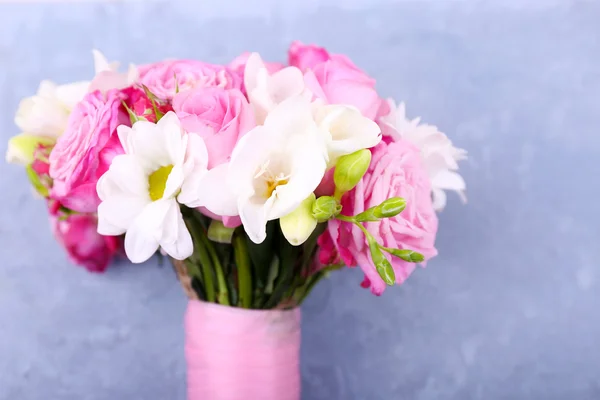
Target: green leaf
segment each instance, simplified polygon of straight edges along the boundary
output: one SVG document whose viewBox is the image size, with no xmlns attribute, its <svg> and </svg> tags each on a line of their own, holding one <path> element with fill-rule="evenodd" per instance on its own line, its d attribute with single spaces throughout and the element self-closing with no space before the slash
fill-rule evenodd
<svg viewBox="0 0 600 400">
<path fill-rule="evenodd" d="M 273 257 L 272 260 L 271 266 L 270 266 L 266 284 L 264 291 L 264 293 L 268 294 L 272 294 L 274 287 L 274 283 L 279 273 L 279 260 L 277 257 Z"/>
<path fill-rule="evenodd" d="M 278 229 L 279 220 L 269 221 L 266 228 L 267 232 L 266 238 L 260 245 L 253 242 L 244 234 L 249 255 L 252 262 L 255 282 L 255 284 L 258 289 L 262 289 L 265 287 L 269 270 L 273 257 L 277 252 L 275 236 Z"/>
<path fill-rule="evenodd" d="M 35 189 L 42 197 L 46 198 L 49 196 L 49 192 L 48 188 L 43 185 L 39 177 L 35 171 L 33 169 L 31 165 L 28 165 L 26 168 L 27 177 L 28 177 L 31 183 Z"/>
<path fill-rule="evenodd" d="M 234 257 L 238 272 L 238 279 L 239 299 L 243 308 L 251 308 L 252 304 L 252 285 L 251 262 L 247 248 L 246 239 L 242 236 L 246 236 L 244 232 L 242 235 L 243 230 L 240 229 L 237 234 L 233 236 Z"/>
<path fill-rule="evenodd" d="M 150 100 L 155 114 L 156 119 L 157 123 L 164 115 L 158 108 L 157 104 L 159 101 L 157 97 L 152 93 L 151 92 L 147 86 L 143 85 L 142 86 L 144 91 Z"/>
<path fill-rule="evenodd" d="M 292 287 L 295 278 L 299 272 L 296 268 L 296 264 L 299 264 L 299 258 L 302 247 L 291 246 L 280 230 L 277 234 L 277 240 L 279 251 L 280 268 L 278 276 L 275 282 L 275 286 L 273 292 L 263 307 L 267 309 L 276 307 L 284 299 L 286 294 Z"/>
<path fill-rule="evenodd" d="M 138 117 L 127 105 L 124 100 L 122 103 L 123 106 L 126 110 L 128 114 L 132 125 L 141 120 L 146 120 L 146 119 L 142 117 Z"/>
</svg>

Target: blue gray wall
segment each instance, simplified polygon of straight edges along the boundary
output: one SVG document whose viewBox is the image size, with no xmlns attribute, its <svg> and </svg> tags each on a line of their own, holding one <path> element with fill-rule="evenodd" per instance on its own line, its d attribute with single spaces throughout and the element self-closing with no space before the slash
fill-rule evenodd
<svg viewBox="0 0 600 400">
<path fill-rule="evenodd" d="M 600 219 L 598 202 L 600 167 L 600 3 L 596 1 L 492 1 L 293 0 L 230 1 L 149 1 L 0 5 L 0 152 L 4 154 L 7 138 L 17 132 L 11 120 L 20 98 L 32 94 L 42 78 L 65 82 L 89 77 L 93 68 L 89 50 L 97 46 L 112 60 L 141 63 L 166 57 L 195 58 L 224 63 L 243 50 L 259 50 L 268 58 L 284 60 L 286 47 L 292 39 L 321 43 L 336 52 L 345 52 L 377 79 L 382 94 L 407 101 L 409 113 L 441 126 L 459 146 L 470 150 L 470 159 L 461 166 L 468 185 L 469 205 L 463 206 L 454 196 L 442 214 L 438 244 L 441 255 L 403 285 L 378 298 L 359 288 L 360 272 L 343 271 L 321 285 L 304 308 L 302 363 L 305 399 L 382 400 L 600 399 L 600 269 Z M 36 400 L 184 399 L 185 383 L 181 324 L 185 301 L 172 270 L 152 262 L 142 265 L 119 264 L 104 275 L 91 275 L 70 265 L 49 233 L 43 203 L 32 197 L 22 169 L 0 163 L 0 399 Z"/>
</svg>

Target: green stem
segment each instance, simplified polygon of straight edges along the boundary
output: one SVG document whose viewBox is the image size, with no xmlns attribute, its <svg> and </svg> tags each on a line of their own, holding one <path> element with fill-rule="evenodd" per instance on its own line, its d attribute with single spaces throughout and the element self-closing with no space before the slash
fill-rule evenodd
<svg viewBox="0 0 600 400">
<path fill-rule="evenodd" d="M 250 308 L 252 304 L 252 281 L 250 259 L 245 239 L 241 234 L 235 234 L 233 240 L 235 260 L 238 272 L 238 288 L 240 301 L 243 308 Z"/>
<path fill-rule="evenodd" d="M 227 285 L 224 274 L 222 266 L 217 253 L 214 247 L 211 243 L 207 236 L 202 231 L 202 239 L 207 250 L 212 260 L 216 274 L 217 280 L 218 292 L 217 297 L 218 303 L 224 305 L 228 306 L 230 305 Z"/>
<path fill-rule="evenodd" d="M 196 224 L 187 219 L 186 224 L 194 240 L 194 250 L 197 254 L 202 270 L 202 276 L 205 288 L 206 296 L 208 302 L 215 302 L 215 289 L 213 279 L 211 264 L 211 258 L 207 250 L 202 242 L 202 235 Z"/>
</svg>

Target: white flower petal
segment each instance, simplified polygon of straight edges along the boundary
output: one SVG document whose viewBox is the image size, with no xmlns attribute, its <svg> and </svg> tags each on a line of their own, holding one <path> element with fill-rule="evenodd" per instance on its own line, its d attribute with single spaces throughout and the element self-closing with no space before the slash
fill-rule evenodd
<svg viewBox="0 0 600 400">
<path fill-rule="evenodd" d="M 192 239 L 183 219 L 181 212 L 177 203 L 172 202 L 165 220 L 165 229 L 163 233 L 163 237 L 160 241 L 161 248 L 170 256 L 178 260 L 183 260 L 191 256 L 193 252 L 193 244 Z"/>
<path fill-rule="evenodd" d="M 205 207 L 210 211 L 221 216 L 238 216 L 237 197 L 231 191 L 226 183 L 229 178 L 228 171 L 229 164 L 222 164 L 210 170 L 205 174 L 200 182 L 196 185 L 187 181 L 183 185 L 182 190 L 178 197 L 180 203 L 192 208 L 199 207 Z"/>
<path fill-rule="evenodd" d="M 162 228 L 166 216 L 170 207 L 174 200 L 158 200 L 147 205 L 135 219 L 127 231 L 125 237 L 125 250 L 128 258 L 134 263 L 140 263 L 145 261 L 151 257 L 159 248 L 159 241 L 162 236 Z"/>
<path fill-rule="evenodd" d="M 358 109 L 353 107 L 336 105 L 323 106 L 323 108 L 317 112 L 317 120 L 319 127 L 329 133 L 329 152 L 330 166 L 333 166 L 340 156 L 347 155 L 359 150 L 376 146 L 381 141 L 381 130 L 377 124 L 370 119 L 363 116 Z"/>
<path fill-rule="evenodd" d="M 140 165 L 140 163 L 134 155 L 123 154 L 115 157 L 112 162 L 110 169 L 100 178 L 97 187 L 98 194 L 101 200 L 116 194 L 126 194 L 133 195 L 144 198 L 148 196 L 148 176 Z"/>
<path fill-rule="evenodd" d="M 168 149 L 165 145 L 165 136 L 161 130 L 157 126 L 157 125 L 147 121 L 138 121 L 133 125 L 132 130 L 129 135 L 131 144 L 134 149 L 136 156 L 143 160 L 145 169 L 157 168 L 163 166 L 172 165 L 172 161 Z"/>
<path fill-rule="evenodd" d="M 266 237 L 266 228 L 267 220 L 265 203 L 262 203 L 258 198 L 250 198 L 239 203 L 240 217 L 245 231 L 250 239 L 257 244 L 262 243 Z"/>
<path fill-rule="evenodd" d="M 466 189 L 466 184 L 463 178 L 458 173 L 451 171 L 445 170 L 437 173 L 432 179 L 432 186 L 436 188 L 459 191 Z"/>
<path fill-rule="evenodd" d="M 440 189 L 434 188 L 432 191 L 432 205 L 435 211 L 440 211 L 444 209 L 446 204 L 446 195 L 444 191 Z"/>
<path fill-rule="evenodd" d="M 263 69 L 266 71 L 265 65 L 258 53 L 253 53 L 249 55 L 246 63 L 244 73 L 244 85 L 247 93 L 251 93 L 257 86 L 257 78 L 260 70 Z"/>
<path fill-rule="evenodd" d="M 119 235 L 125 232 L 134 222 L 137 217 L 142 213 L 146 206 L 150 203 L 149 199 L 118 194 L 110 197 L 99 205 L 98 210 L 98 233 L 105 235 Z"/>
<path fill-rule="evenodd" d="M 92 52 L 94 60 L 95 73 L 98 74 L 105 71 L 111 71 L 112 69 L 106 58 L 99 50 L 93 48 Z"/>
<path fill-rule="evenodd" d="M 298 145 L 291 161 L 292 171 L 287 184 L 279 186 L 275 189 L 275 195 L 276 199 L 272 208 L 267 215 L 269 220 L 280 218 L 288 214 L 297 208 L 318 186 L 321 182 L 327 169 L 327 164 L 321 152 L 318 151 L 318 143 L 307 141 L 304 146 Z"/>
<path fill-rule="evenodd" d="M 163 195 L 163 199 L 167 199 L 172 197 L 177 194 L 181 187 L 184 181 L 184 175 L 183 166 L 180 164 L 175 164 L 172 169 L 167 179 Z"/>
</svg>

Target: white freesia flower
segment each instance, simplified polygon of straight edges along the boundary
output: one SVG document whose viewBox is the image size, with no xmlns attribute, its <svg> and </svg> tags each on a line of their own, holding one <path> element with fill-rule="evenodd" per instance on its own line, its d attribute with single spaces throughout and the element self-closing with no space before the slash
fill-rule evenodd
<svg viewBox="0 0 600 400">
<path fill-rule="evenodd" d="M 15 122 L 22 132 L 33 135 L 52 138 L 56 138 L 61 135 L 66 127 L 69 116 L 73 108 L 85 95 L 89 86 L 89 82 L 78 82 L 62 85 L 57 85 L 50 81 L 45 80 L 41 82 L 36 95 L 23 99 L 20 103 L 15 118 Z"/>
<path fill-rule="evenodd" d="M 15 117 L 15 123 L 25 134 L 52 138 L 56 139 L 62 134 L 67 125 L 68 118 L 76 104 L 82 100 L 86 93 L 96 90 L 106 91 L 112 89 L 120 89 L 132 85 L 137 78 L 137 69 L 132 64 L 127 74 L 117 73 L 118 63 L 108 63 L 105 57 L 98 50 L 93 50 L 95 62 L 95 77 L 92 82 L 82 81 L 63 85 L 59 85 L 47 80 L 41 82 L 36 95 L 23 99 L 20 104 Z"/>
<path fill-rule="evenodd" d="M 143 262 L 153 255 L 159 247 L 172 257 L 180 260 L 189 257 L 193 251 L 193 242 L 182 218 L 179 203 L 186 204 L 183 198 L 193 201 L 206 171 L 208 156 L 204 142 L 198 135 L 185 133 L 182 129 L 178 118 L 175 113 L 169 112 L 156 124 L 145 121 L 136 122 L 132 128 L 123 125 L 118 127 L 118 135 L 126 154 L 115 157 L 109 169 L 100 179 L 97 185 L 97 192 L 102 202 L 98 209 L 98 233 L 105 235 L 119 235 L 125 233 L 125 250 L 129 259 L 135 263 Z M 212 190 L 218 191 L 218 186 Z"/>
<path fill-rule="evenodd" d="M 339 157 L 353 153 L 359 150 L 376 146 L 381 141 L 381 129 L 375 122 L 368 118 L 364 117 L 360 111 L 355 107 L 343 105 L 322 105 L 317 101 L 313 103 L 315 119 L 319 127 L 325 135 L 325 139 L 328 151 L 328 166 L 333 167 Z"/>
<path fill-rule="evenodd" d="M 384 128 L 384 134 L 397 139 L 401 138 L 409 141 L 419 148 L 430 177 L 432 186 L 433 205 L 436 210 L 442 210 L 446 204 L 446 197 L 445 190 L 451 190 L 456 192 L 465 203 L 466 201 L 465 191 L 466 187 L 464 179 L 457 173 L 458 167 L 458 161 L 466 159 L 467 155 L 466 150 L 454 147 L 450 139 L 435 126 L 421 123 L 420 117 L 411 120 L 406 117 L 405 103 L 401 103 L 397 108 L 393 100 L 389 98 L 390 112 L 386 117 L 380 118 Z"/>
<path fill-rule="evenodd" d="M 245 230 L 253 242 L 260 243 L 266 238 L 266 222 L 286 216 L 297 208 L 314 191 L 321 181 L 326 171 L 326 149 L 323 137 L 313 118 L 309 100 L 301 96 L 295 96 L 279 104 L 267 117 L 263 126 L 258 126 L 242 137 L 234 149 L 229 163 L 223 164 L 209 171 L 198 196 L 198 201 L 192 202 L 191 206 L 203 206 L 215 214 L 223 216 L 240 216 Z"/>
<path fill-rule="evenodd" d="M 138 80 L 139 76 L 137 66 L 130 64 L 127 72 L 123 73 L 118 72 L 120 64 L 117 62 L 113 62 L 109 63 L 103 54 L 94 48 L 93 53 L 95 68 L 95 76 L 89 86 L 88 92 L 98 90 L 105 92 L 112 89 L 122 89 L 131 86 Z"/>
<path fill-rule="evenodd" d="M 244 72 L 244 83 L 248 96 L 250 102 L 253 107 L 255 113 L 257 124 L 262 124 L 268 113 L 274 109 L 277 105 L 287 99 L 301 94 L 310 99 L 313 95 L 306 89 L 303 75 L 300 69 L 292 66 L 284 68 L 270 75 L 263 61 L 258 53 L 252 53 L 249 57 L 246 64 Z"/>
</svg>

